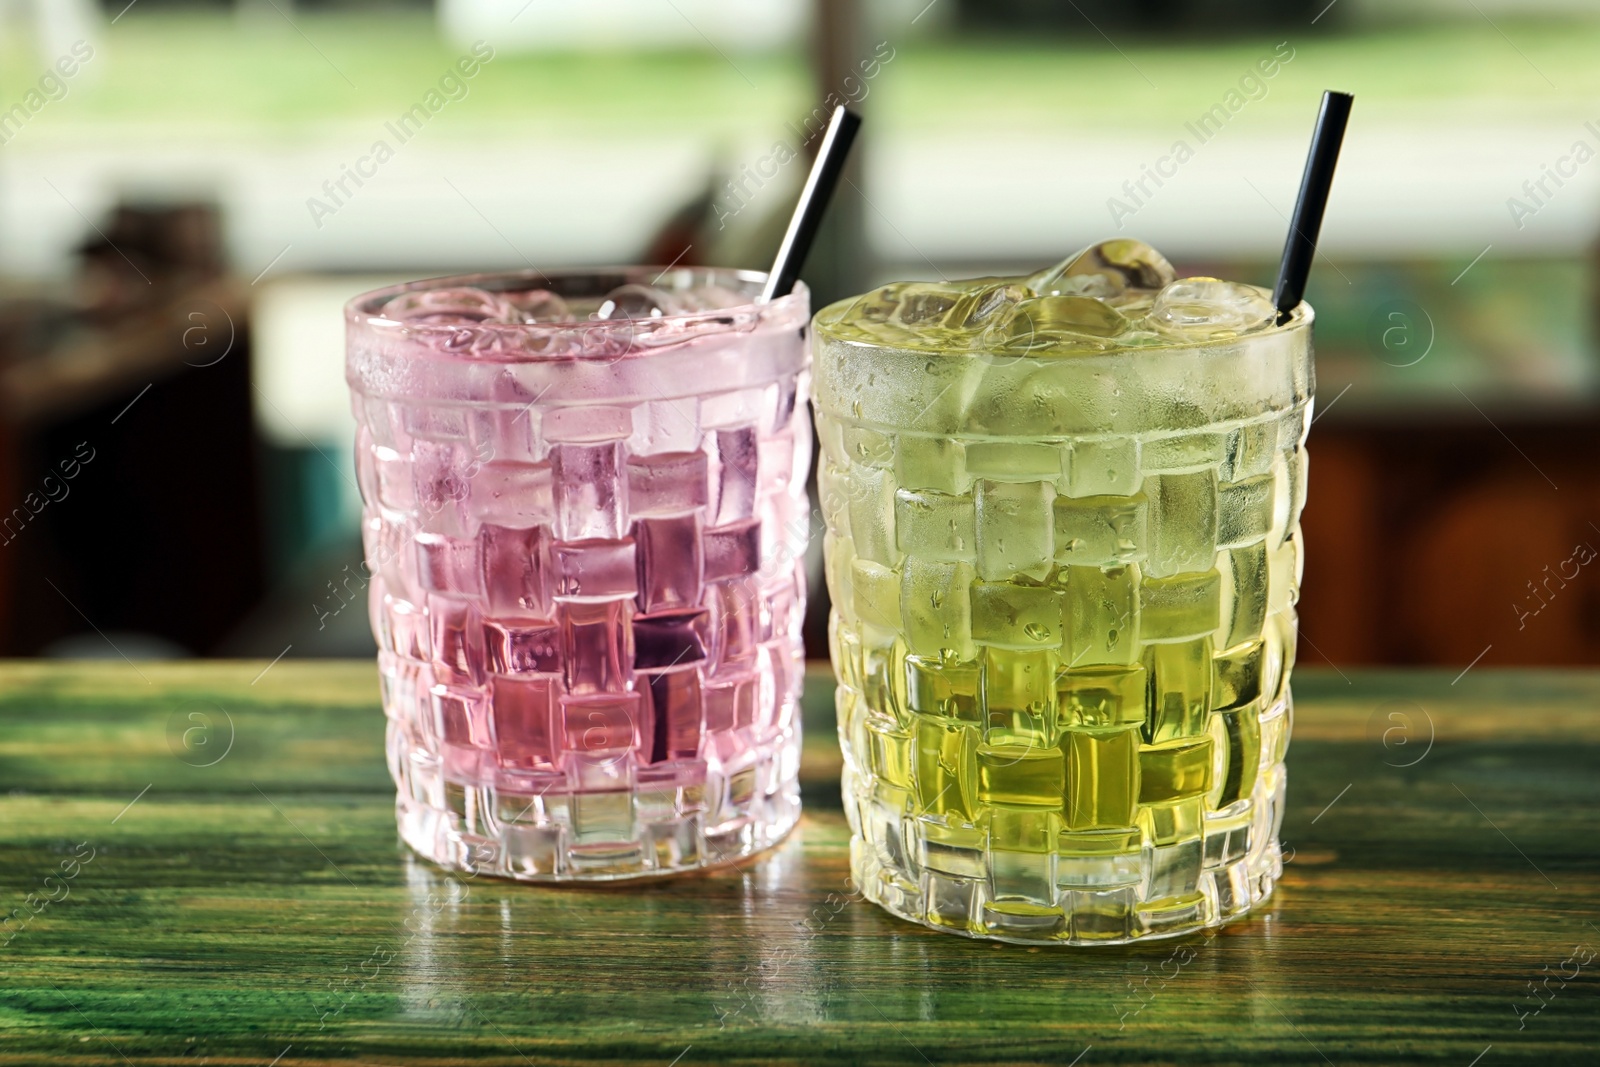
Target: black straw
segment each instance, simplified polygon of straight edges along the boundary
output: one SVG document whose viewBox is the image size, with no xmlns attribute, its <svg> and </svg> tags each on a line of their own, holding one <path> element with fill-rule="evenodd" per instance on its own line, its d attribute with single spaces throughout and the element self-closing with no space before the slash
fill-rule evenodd
<svg viewBox="0 0 1600 1067">
<path fill-rule="evenodd" d="M 1352 95 L 1329 90 L 1324 93 L 1281 262 L 1273 298 L 1281 325 L 1301 302 L 1314 257 L 1320 229 L 1353 99 Z"/>
<path fill-rule="evenodd" d="M 861 123 L 860 116 L 839 105 L 835 110 L 819 147 L 818 152 L 760 298 L 762 303 L 790 293 L 815 239 L 827 206 L 841 175 L 849 151 Z"/>
</svg>

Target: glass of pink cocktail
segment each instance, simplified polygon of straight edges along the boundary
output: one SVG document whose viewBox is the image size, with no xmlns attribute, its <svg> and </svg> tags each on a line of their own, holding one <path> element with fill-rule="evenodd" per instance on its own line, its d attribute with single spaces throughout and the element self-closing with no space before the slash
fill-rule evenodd
<svg viewBox="0 0 1600 1067">
<path fill-rule="evenodd" d="M 347 378 L 352 391 L 370 598 L 401 836 L 417 851 L 446 867 L 530 881 L 641 878 L 727 862 L 775 844 L 796 822 L 805 547 L 810 519 L 804 480 L 810 461 L 806 290 L 758 304 L 763 274 L 728 270 L 624 268 L 469 276 L 414 283 L 360 296 L 347 306 Z"/>
</svg>

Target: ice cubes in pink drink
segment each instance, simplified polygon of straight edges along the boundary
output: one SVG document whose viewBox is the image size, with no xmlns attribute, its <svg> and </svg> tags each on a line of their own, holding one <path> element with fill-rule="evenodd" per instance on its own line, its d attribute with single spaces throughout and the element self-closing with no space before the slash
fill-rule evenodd
<svg viewBox="0 0 1600 1067">
<path fill-rule="evenodd" d="M 513 321 L 512 308 L 498 296 L 478 289 L 456 288 L 412 291 L 397 296 L 383 307 L 385 317 L 404 322 L 429 325 L 474 325 L 488 321 Z"/>
<path fill-rule="evenodd" d="M 515 321 L 526 323 L 557 323 L 573 321 L 574 317 L 565 299 L 547 289 L 533 289 L 501 293 L 502 302 L 514 312 Z"/>
</svg>

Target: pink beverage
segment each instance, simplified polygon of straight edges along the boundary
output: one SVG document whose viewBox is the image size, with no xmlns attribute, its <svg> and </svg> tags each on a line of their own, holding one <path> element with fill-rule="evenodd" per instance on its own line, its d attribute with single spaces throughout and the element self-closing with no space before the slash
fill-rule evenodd
<svg viewBox="0 0 1600 1067">
<path fill-rule="evenodd" d="M 481 275 L 420 282 L 367 294 L 347 306 L 347 378 L 352 391 L 370 597 L 400 834 L 416 851 L 446 867 L 534 881 L 631 879 L 725 863 L 775 844 L 797 821 L 804 556 L 809 524 L 808 301 L 806 290 L 757 306 L 762 274 L 724 270 L 628 268 L 602 271 Z"/>
</svg>

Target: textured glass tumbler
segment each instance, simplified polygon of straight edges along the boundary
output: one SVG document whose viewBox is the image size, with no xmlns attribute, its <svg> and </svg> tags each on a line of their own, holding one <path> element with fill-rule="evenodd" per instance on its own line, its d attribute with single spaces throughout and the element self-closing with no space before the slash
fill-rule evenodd
<svg viewBox="0 0 1600 1067">
<path fill-rule="evenodd" d="M 1279 838 L 1291 713 L 1288 679 L 1294 651 L 1312 378 L 1309 307 L 1285 325 L 1240 339 L 1049 358 L 895 349 L 830 334 L 851 303 L 827 307 L 815 320 L 815 371 L 832 647 L 854 877 L 866 896 L 900 917 L 965 935 L 1028 943 L 1112 943 L 1187 933 L 1237 918 L 1270 893 L 1282 869 Z"/>
<path fill-rule="evenodd" d="M 805 546 L 810 516 L 805 484 L 810 458 L 806 291 L 755 306 L 763 276 L 743 271 L 633 269 L 479 276 L 426 281 L 364 295 L 347 305 L 347 378 L 353 394 L 365 549 L 400 834 L 413 849 L 445 867 L 532 881 L 623 880 L 728 863 L 774 844 L 797 822 Z M 684 311 L 708 287 L 719 295 L 710 310 Z M 587 307 L 615 317 L 624 301 L 636 317 L 593 321 Z M 662 312 L 650 293 L 685 296 Z"/>
</svg>

